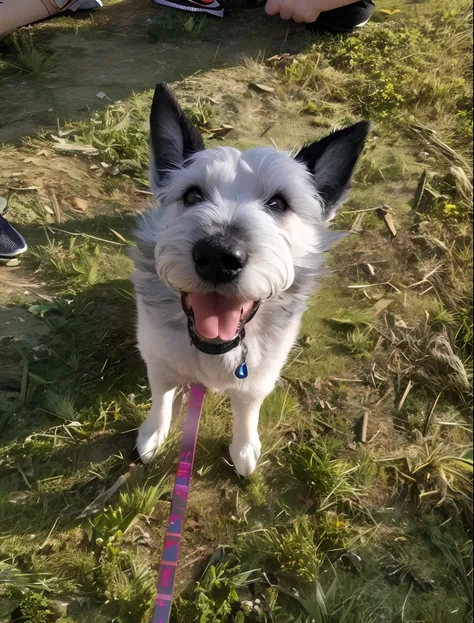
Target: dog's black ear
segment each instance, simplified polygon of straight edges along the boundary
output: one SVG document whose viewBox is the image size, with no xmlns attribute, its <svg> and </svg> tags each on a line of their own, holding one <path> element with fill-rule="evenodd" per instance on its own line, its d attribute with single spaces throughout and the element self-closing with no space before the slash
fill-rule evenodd
<svg viewBox="0 0 474 623">
<path fill-rule="evenodd" d="M 172 92 L 166 84 L 160 83 L 156 86 L 150 116 L 150 182 L 154 190 L 160 188 L 166 181 L 168 173 L 174 168 L 181 166 L 186 159 L 196 152 L 204 149 L 203 139 L 199 131 L 194 127 L 177 102 Z"/>
<path fill-rule="evenodd" d="M 332 133 L 321 140 L 303 147 L 295 157 L 299 161 L 305 164 L 313 176 L 315 188 L 324 202 L 324 215 L 329 219 L 333 217 L 337 208 L 341 204 L 350 188 L 350 183 L 356 164 L 361 153 L 370 128 L 370 121 L 361 121 L 347 128 Z"/>
</svg>

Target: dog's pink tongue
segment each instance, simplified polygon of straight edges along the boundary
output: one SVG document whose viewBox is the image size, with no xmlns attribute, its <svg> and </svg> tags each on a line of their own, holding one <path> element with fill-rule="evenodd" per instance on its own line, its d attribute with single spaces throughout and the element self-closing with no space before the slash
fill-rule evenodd
<svg viewBox="0 0 474 623">
<path fill-rule="evenodd" d="M 197 331 L 203 337 L 207 339 L 214 339 L 218 337 L 225 342 L 237 336 L 242 309 L 245 313 L 251 309 L 253 302 L 243 302 L 227 298 L 215 293 L 210 294 L 196 293 L 191 294 L 191 304 L 194 314 L 194 320 Z"/>
</svg>

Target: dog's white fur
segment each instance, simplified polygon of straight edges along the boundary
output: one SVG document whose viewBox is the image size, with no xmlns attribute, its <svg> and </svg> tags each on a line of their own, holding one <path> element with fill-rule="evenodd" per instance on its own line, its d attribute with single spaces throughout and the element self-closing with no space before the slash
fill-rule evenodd
<svg viewBox="0 0 474 623">
<path fill-rule="evenodd" d="M 165 100 L 172 97 L 165 87 L 158 87 L 154 98 L 162 98 L 155 106 L 159 119 L 152 119 L 152 177 L 160 207 L 141 217 L 137 233 L 136 271 L 133 277 L 137 293 L 138 327 L 138 345 L 146 363 L 152 395 L 152 406 L 146 420 L 139 429 L 137 447 L 142 460 L 148 461 L 166 437 L 170 426 L 174 392 L 180 384 L 198 381 L 214 392 L 230 392 L 234 424 L 230 454 L 237 471 L 244 476 L 251 474 L 256 467 L 261 447 L 257 429 L 260 405 L 272 390 L 297 336 L 306 301 L 321 265 L 321 254 L 335 238 L 326 226 L 327 214 L 333 207 L 324 203 L 318 194 L 318 178 L 335 186 L 331 177 L 338 178 L 332 169 L 345 148 L 350 149 L 346 143 L 331 145 L 326 149 L 326 165 L 319 163 L 312 169 L 289 155 L 267 148 L 251 149 L 243 153 L 233 148 L 221 148 L 199 151 L 190 157 L 177 159 L 174 144 L 178 153 L 184 152 L 180 124 L 188 123 L 174 100 L 168 105 Z M 237 379 L 234 373 L 242 361 L 242 348 L 238 347 L 223 355 L 205 355 L 190 344 L 186 317 L 180 304 L 180 292 L 212 291 L 241 300 L 262 301 L 259 311 L 245 327 L 249 376 L 244 380 Z M 205 236 L 222 235 L 230 229 L 237 231 L 250 258 L 238 278 L 230 283 L 213 286 L 201 280 L 196 273 L 192 257 L 193 244 Z M 285 214 L 272 214 L 264 204 L 276 194 L 284 196 L 290 207 Z M 190 187 L 200 188 L 205 200 L 198 205 L 185 207 L 181 198 Z M 167 158 L 154 143 L 161 141 L 171 149 L 170 161 L 175 165 L 168 170 L 157 170 L 155 163 Z M 341 200 L 349 180 L 344 179 L 338 188 Z"/>
</svg>

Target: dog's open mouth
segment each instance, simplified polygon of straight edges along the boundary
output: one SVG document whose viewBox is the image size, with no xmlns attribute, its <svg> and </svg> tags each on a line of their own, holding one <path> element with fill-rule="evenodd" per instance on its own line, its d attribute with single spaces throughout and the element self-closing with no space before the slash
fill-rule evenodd
<svg viewBox="0 0 474 623">
<path fill-rule="evenodd" d="M 207 354 L 222 354 L 230 351 L 240 343 L 245 334 L 244 325 L 251 320 L 257 311 L 260 303 L 259 301 L 243 301 L 226 297 L 216 293 L 208 293 L 195 292 L 191 293 L 182 293 L 181 300 L 183 309 L 188 318 L 188 329 L 192 343 L 198 350 Z"/>
</svg>

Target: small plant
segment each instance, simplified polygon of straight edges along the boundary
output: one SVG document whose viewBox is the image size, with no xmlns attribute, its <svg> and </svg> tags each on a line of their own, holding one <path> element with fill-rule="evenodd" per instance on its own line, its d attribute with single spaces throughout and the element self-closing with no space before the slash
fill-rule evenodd
<svg viewBox="0 0 474 623">
<path fill-rule="evenodd" d="M 53 614 L 49 606 L 48 601 L 45 597 L 38 593 L 29 592 L 25 595 L 21 601 L 20 606 L 22 617 L 22 623 L 49 623 Z"/>
<path fill-rule="evenodd" d="M 118 564 L 110 575 L 105 591 L 107 597 L 117 614 L 114 620 L 120 623 L 134 623 L 145 620 L 145 616 L 152 606 L 152 600 L 155 588 L 155 576 L 149 567 L 144 564 L 132 562 L 123 569 Z"/>
<path fill-rule="evenodd" d="M 144 171 L 148 164 L 148 131 L 146 120 L 148 113 L 148 100 L 143 100 L 138 97 L 134 97 L 128 106 L 121 103 L 110 106 L 104 110 L 96 112 L 90 121 L 70 126 L 74 131 L 74 140 L 78 143 L 92 146 L 98 150 L 101 156 L 106 162 L 115 166 L 113 173 L 126 173 L 136 178 L 145 177 Z"/>
<path fill-rule="evenodd" d="M 56 68 L 59 56 L 57 52 L 43 51 L 38 49 L 35 45 L 31 37 L 14 37 L 13 42 L 16 53 L 16 64 L 19 69 L 32 75 L 36 78 L 46 77 L 49 74 Z"/>
<path fill-rule="evenodd" d="M 445 503 L 448 498 L 467 518 L 472 512 L 472 478 L 473 468 L 472 459 L 463 455 L 459 449 L 451 448 L 445 443 L 425 443 L 414 456 L 406 456 L 392 462 L 395 472 L 395 482 L 400 492 L 429 508 L 438 507 Z"/>
<path fill-rule="evenodd" d="M 246 545 L 263 555 L 268 559 L 274 561 L 276 567 L 309 583 L 313 582 L 324 559 L 324 554 L 320 549 L 319 536 L 314 523 L 308 515 L 301 515 L 292 522 L 290 526 L 272 528 L 256 532 L 246 537 Z"/>
<path fill-rule="evenodd" d="M 472 557 L 472 542 L 468 543 L 460 549 L 459 545 L 453 537 L 449 534 L 443 533 L 439 528 L 432 525 L 428 530 L 428 535 L 432 543 L 441 553 L 444 557 L 449 567 L 453 569 L 459 581 L 465 592 L 466 599 L 472 610 L 474 603 L 472 589 L 472 574 L 473 570 Z"/>
<path fill-rule="evenodd" d="M 359 469 L 344 460 L 336 457 L 336 451 L 339 445 L 334 439 L 320 437 L 311 444 L 304 444 L 291 448 L 290 458 L 292 471 L 297 480 L 306 488 L 308 497 L 315 497 L 316 509 L 321 512 L 329 509 L 344 501 L 353 502 L 358 500 L 360 491 L 353 474 Z"/>
<path fill-rule="evenodd" d="M 50 239 L 47 245 L 38 245 L 31 253 L 38 263 L 43 274 L 59 285 L 63 285 L 65 293 L 73 293 L 82 286 L 92 285 L 98 282 L 119 277 L 124 277 L 129 274 L 130 266 L 130 260 L 123 253 L 115 251 L 116 247 L 108 248 L 104 246 L 100 246 L 91 238 L 79 235 L 70 237 L 67 243 L 54 239 Z"/>
<path fill-rule="evenodd" d="M 370 327 L 363 330 L 357 327 L 352 331 L 349 332 L 346 337 L 346 344 L 352 354 L 359 358 L 368 358 L 370 357 L 374 347 L 374 342 L 371 336 L 373 331 Z"/>
<path fill-rule="evenodd" d="M 373 320 L 373 316 L 370 312 L 354 309 L 348 310 L 341 310 L 331 317 L 330 322 L 343 328 L 362 328 L 370 325 Z"/>
<path fill-rule="evenodd" d="M 225 562 L 214 565 L 210 564 L 199 581 L 195 583 L 189 599 L 181 599 L 178 606 L 179 616 L 179 623 L 225 623 L 242 622 L 246 620 L 244 614 L 245 605 L 240 602 L 239 591 L 247 585 L 254 582 L 254 571 L 242 571 L 239 563 L 232 555 Z M 264 619 L 257 618 L 252 620 L 259 621 Z M 253 615 L 258 614 L 254 610 Z"/>
<path fill-rule="evenodd" d="M 26 593 L 31 590 L 49 590 L 49 580 L 52 579 L 49 575 L 43 574 L 39 576 L 35 574 L 27 573 L 22 572 L 15 564 L 15 560 L 8 560 L 0 561 L 0 586 L 6 587 L 11 591 L 17 592 L 21 594 Z"/>
<path fill-rule="evenodd" d="M 102 545 L 106 539 L 111 540 L 119 539 L 135 525 L 141 517 L 152 514 L 160 500 L 162 500 L 169 490 L 167 483 L 163 480 L 156 485 L 152 486 L 138 486 L 130 491 L 120 493 L 118 502 L 115 507 L 109 506 L 109 508 L 96 517 L 91 523 L 95 533 L 97 544 Z"/>
<path fill-rule="evenodd" d="M 48 393 L 46 399 L 47 410 L 57 417 L 68 422 L 72 422 L 77 420 L 77 413 L 73 402 L 71 398 L 67 396 L 62 396 L 55 393 Z"/>
<path fill-rule="evenodd" d="M 192 123 L 202 130 L 210 127 L 211 123 L 215 116 L 215 111 L 213 107 L 200 98 L 199 99 L 195 106 L 186 108 L 185 111 L 187 115 L 190 119 Z"/>
</svg>

